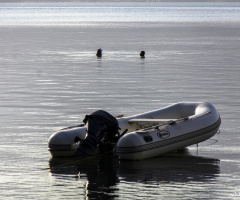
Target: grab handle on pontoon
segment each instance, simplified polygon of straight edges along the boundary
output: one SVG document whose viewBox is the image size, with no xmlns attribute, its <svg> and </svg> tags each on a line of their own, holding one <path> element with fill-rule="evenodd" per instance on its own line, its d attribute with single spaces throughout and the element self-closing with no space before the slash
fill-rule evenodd
<svg viewBox="0 0 240 200">
<path fill-rule="evenodd" d="M 59 131 L 68 130 L 69 129 L 81 127 L 85 126 L 85 124 L 78 124 L 80 125 L 76 125 L 64 128 L 60 129 Z"/>
</svg>

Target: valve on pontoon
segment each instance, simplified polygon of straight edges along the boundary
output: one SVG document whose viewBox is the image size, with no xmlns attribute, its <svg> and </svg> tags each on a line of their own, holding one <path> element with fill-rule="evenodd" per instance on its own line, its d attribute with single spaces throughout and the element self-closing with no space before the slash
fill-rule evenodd
<svg viewBox="0 0 240 200">
<path fill-rule="evenodd" d="M 86 138 L 82 141 L 76 153 L 78 155 L 89 155 L 94 150 L 98 147 L 99 147 L 100 153 L 106 153 L 102 151 L 111 151 L 112 149 L 111 150 L 112 143 L 116 143 L 118 141 L 119 137 L 119 125 L 117 119 L 107 112 L 102 110 L 98 110 L 89 115 L 86 115 L 85 119 L 82 121 L 86 124 L 87 130 L 87 134 Z"/>
</svg>

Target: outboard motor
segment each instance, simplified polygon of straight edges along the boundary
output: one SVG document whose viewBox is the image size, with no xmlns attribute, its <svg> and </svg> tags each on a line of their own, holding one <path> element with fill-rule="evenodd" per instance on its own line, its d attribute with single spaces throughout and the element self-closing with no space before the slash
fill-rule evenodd
<svg viewBox="0 0 240 200">
<path fill-rule="evenodd" d="M 117 142 L 119 138 L 119 125 L 117 119 L 107 112 L 102 110 L 98 110 L 89 115 L 86 115 L 85 119 L 82 121 L 86 124 L 87 130 L 87 135 L 85 139 L 82 142 L 77 150 L 76 154 L 79 155 L 88 155 L 95 149 L 96 149 L 98 145 L 100 149 L 100 153 L 102 152 L 101 151 L 105 145 L 110 146 L 112 142 L 113 143 Z"/>
</svg>

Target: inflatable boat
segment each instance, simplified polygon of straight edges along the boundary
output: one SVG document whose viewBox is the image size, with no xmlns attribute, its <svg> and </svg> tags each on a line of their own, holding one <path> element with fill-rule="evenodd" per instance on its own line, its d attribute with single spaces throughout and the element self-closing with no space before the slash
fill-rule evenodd
<svg viewBox="0 0 240 200">
<path fill-rule="evenodd" d="M 48 148 L 52 156 L 73 156 L 77 155 L 82 156 L 94 155 L 98 153 L 115 152 L 121 159 L 136 160 L 140 160 L 154 157 L 192 145 L 202 142 L 212 137 L 218 132 L 221 122 L 219 114 L 211 103 L 195 103 L 181 102 L 159 109 L 126 117 L 122 116 L 118 117 L 114 117 L 106 111 L 99 110 L 85 117 L 83 124 L 62 129 L 53 134 L 49 139 L 48 144 Z"/>
</svg>

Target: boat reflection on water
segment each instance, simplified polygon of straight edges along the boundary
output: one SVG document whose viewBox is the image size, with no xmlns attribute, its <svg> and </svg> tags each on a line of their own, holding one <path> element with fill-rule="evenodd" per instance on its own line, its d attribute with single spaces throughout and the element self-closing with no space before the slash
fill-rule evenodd
<svg viewBox="0 0 240 200">
<path fill-rule="evenodd" d="M 112 199 L 118 196 L 117 193 L 118 189 L 115 187 L 119 183 L 119 179 L 117 175 L 117 170 L 119 163 L 119 158 L 115 156 L 107 155 L 103 156 L 101 155 L 97 155 L 92 157 L 87 156 L 75 157 L 54 157 L 50 159 L 49 164 L 50 172 L 52 176 L 62 179 L 67 179 L 71 178 L 77 181 L 83 181 L 86 186 L 85 190 L 85 195 L 87 199 Z"/>
<path fill-rule="evenodd" d="M 184 151 L 174 153 L 170 153 L 164 156 L 156 158 L 140 161 L 142 162 L 125 161 L 120 163 L 118 172 L 118 176 L 124 180 L 130 182 L 152 183 L 156 182 L 157 183 L 182 182 L 184 183 L 192 181 L 193 182 L 201 182 L 208 181 L 217 177 L 220 172 L 220 168 L 219 166 L 220 160 L 212 158 L 204 157 L 194 156 L 189 153 L 187 149 L 184 149 Z"/>
<path fill-rule="evenodd" d="M 160 157 L 139 161 L 132 161 L 120 160 L 118 157 L 110 155 L 100 155 L 92 157 L 70 157 L 72 158 L 54 157 L 49 160 L 50 175 L 62 178 L 65 178 L 71 174 L 74 180 L 86 180 L 86 196 L 89 198 L 110 199 L 118 196 L 118 192 L 119 190 L 117 185 L 123 180 L 126 182 L 133 182 L 162 184 L 172 182 L 181 182 L 185 183 L 190 181 L 197 182 L 203 182 L 212 180 L 220 174 L 219 160 L 211 158 L 195 156 L 191 155 L 186 148 L 182 151 L 168 154 Z"/>
</svg>

